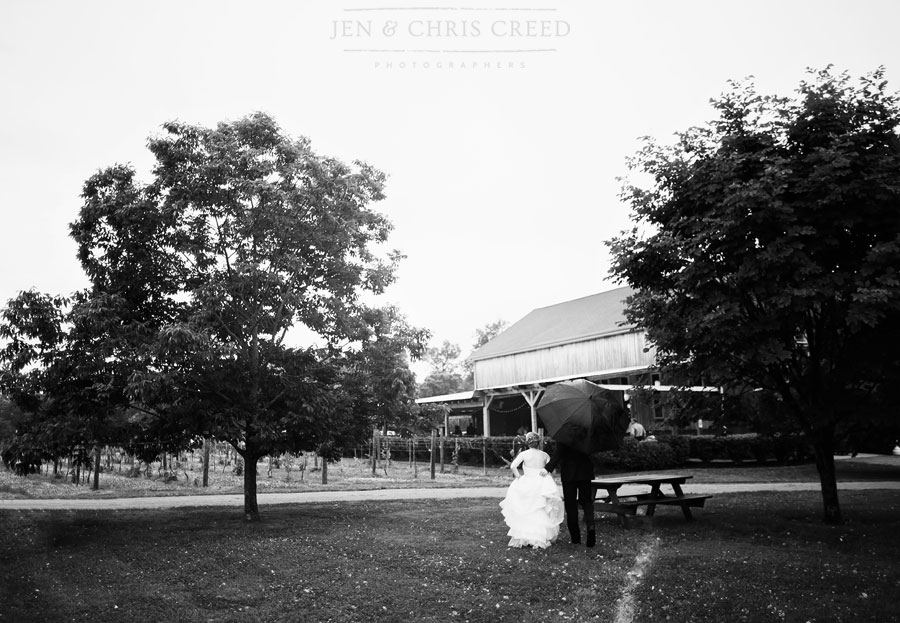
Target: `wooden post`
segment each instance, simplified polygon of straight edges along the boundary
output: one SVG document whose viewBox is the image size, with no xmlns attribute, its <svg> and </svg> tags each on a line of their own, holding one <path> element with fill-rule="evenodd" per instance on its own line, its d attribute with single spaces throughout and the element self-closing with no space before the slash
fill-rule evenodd
<svg viewBox="0 0 900 623">
<path fill-rule="evenodd" d="M 324 485 L 328 483 L 327 477 L 327 473 L 328 457 L 324 456 L 322 458 L 322 484 Z"/>
<path fill-rule="evenodd" d="M 378 444 L 378 433 L 377 428 L 373 428 L 372 447 L 372 475 L 375 476 L 377 467 L 377 459 L 379 451 Z"/>
<path fill-rule="evenodd" d="M 435 449 L 436 443 L 436 430 L 433 429 L 431 435 L 430 458 L 430 467 L 431 479 L 435 481 L 435 474 L 436 454 Z"/>
<path fill-rule="evenodd" d="M 531 423 L 531 432 L 537 432 L 537 419 L 536 404 L 543 390 L 538 391 L 520 392 L 530 407 Z"/>
<path fill-rule="evenodd" d="M 93 483 L 92 490 L 99 490 L 99 475 L 101 467 L 101 449 L 99 443 L 95 448 L 95 465 Z"/>
<path fill-rule="evenodd" d="M 483 438 L 483 472 L 486 476 L 487 472 L 487 467 L 486 462 L 487 452 L 486 448 L 487 442 L 487 438 L 485 435 Z"/>
<path fill-rule="evenodd" d="M 490 406 L 494 397 L 493 395 L 484 396 L 483 413 L 483 425 L 482 427 L 484 436 L 491 436 L 491 429 Z"/>
<path fill-rule="evenodd" d="M 203 468 L 202 487 L 208 487 L 209 477 L 210 446 L 209 438 L 204 438 L 203 447 Z"/>
<path fill-rule="evenodd" d="M 414 474 L 414 478 L 417 478 L 417 469 L 416 446 L 416 437 L 414 436 L 410 438 L 411 456 L 411 460 Z"/>
<path fill-rule="evenodd" d="M 447 428 L 445 427 L 444 431 L 440 438 L 440 472 L 445 474 L 445 444 L 446 440 Z"/>
</svg>

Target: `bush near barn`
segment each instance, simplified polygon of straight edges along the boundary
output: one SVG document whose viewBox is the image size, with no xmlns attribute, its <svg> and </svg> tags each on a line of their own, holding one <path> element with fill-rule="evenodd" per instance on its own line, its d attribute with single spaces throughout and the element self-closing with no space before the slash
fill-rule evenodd
<svg viewBox="0 0 900 623">
<path fill-rule="evenodd" d="M 751 463 L 764 464 L 771 461 L 781 464 L 811 460 L 813 456 L 811 446 L 803 435 L 785 435 L 767 436 L 750 433 L 725 436 L 711 436 L 661 435 L 650 440 L 638 441 L 630 437 L 625 437 L 620 450 L 601 452 L 592 456 L 599 471 L 642 471 L 666 469 L 684 466 L 691 460 L 697 460 L 705 464 L 716 462 L 728 462 L 732 464 L 744 464 Z"/>
</svg>

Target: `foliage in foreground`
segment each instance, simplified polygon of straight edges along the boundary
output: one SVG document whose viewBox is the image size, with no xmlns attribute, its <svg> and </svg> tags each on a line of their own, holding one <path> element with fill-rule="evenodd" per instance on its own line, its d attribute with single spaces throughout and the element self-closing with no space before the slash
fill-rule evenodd
<svg viewBox="0 0 900 623">
<path fill-rule="evenodd" d="M 800 84 L 795 99 L 759 95 L 752 84 L 736 86 L 713 102 L 718 116 L 706 126 L 681 133 L 675 146 L 660 146 L 650 140 L 629 164 L 647 184 L 627 182 L 622 195 L 631 205 L 635 227 L 609 243 L 616 261 L 611 272 L 636 289 L 625 314 L 630 322 L 645 328 L 668 377 L 724 387 L 734 392 L 761 389 L 772 392 L 813 444 L 820 473 L 826 522 L 841 521 L 833 461 L 836 433 L 880 417 L 896 421 L 894 394 L 897 388 L 900 306 L 897 269 L 900 261 L 900 108 L 897 95 L 888 92 L 882 69 L 851 83 L 849 75 L 823 70 Z"/>
<path fill-rule="evenodd" d="M 0 621 L 69 620 L 73 621 L 166 620 L 366 622 L 423 621 L 515 622 L 612 620 L 625 591 L 632 591 L 636 620 L 787 622 L 896 621 L 894 596 L 900 586 L 897 566 L 900 492 L 846 492 L 847 524 L 829 527 L 816 520 L 817 494 L 759 493 L 715 496 L 691 524 L 675 509 L 660 509 L 654 519 L 641 517 L 624 531 L 611 516 L 601 519 L 598 546 L 593 550 L 560 542 L 546 551 L 508 550 L 496 500 L 416 501 L 302 505 L 271 508 L 262 524 L 245 524 L 229 509 L 168 512 L 0 512 Z M 629 575 L 642 553 L 650 559 L 642 576 Z"/>
<path fill-rule="evenodd" d="M 151 456 L 197 446 L 203 437 L 229 442 L 245 460 L 245 516 L 258 520 L 255 467 L 260 457 L 308 449 L 330 458 L 341 445 L 360 442 L 375 424 L 387 426 L 389 419 L 413 420 L 414 376 L 407 363 L 423 350 L 429 332 L 410 326 L 395 307 L 374 308 L 364 301 L 392 284 L 401 253 L 383 249 L 393 225 L 371 205 L 383 199 L 385 175 L 362 161 L 351 165 L 315 153 L 307 139 L 290 137 L 267 115 L 258 113 L 210 128 L 170 121 L 147 145 L 156 159 L 150 183 L 139 182 L 133 167 L 120 165 L 104 168 L 86 181 L 82 195 L 84 202 L 70 231 L 91 287 L 68 298 L 25 292 L 0 309 L 0 388 L 27 416 L 16 421 L 14 445 L 3 457 L 27 468 L 44 458 L 54 460 L 76 452 L 82 463 L 94 456 L 97 475 L 102 445 L 141 447 Z M 322 347 L 297 347 L 296 341 L 318 341 Z M 295 339 L 297 329 L 311 335 Z"/>
</svg>

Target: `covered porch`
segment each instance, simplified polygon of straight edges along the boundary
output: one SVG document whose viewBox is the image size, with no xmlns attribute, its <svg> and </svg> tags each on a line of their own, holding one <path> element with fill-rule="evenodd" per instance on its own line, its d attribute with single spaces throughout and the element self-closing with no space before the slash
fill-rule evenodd
<svg viewBox="0 0 900 623">
<path fill-rule="evenodd" d="M 447 435 L 476 436 L 510 436 L 529 431 L 538 433 L 543 427 L 536 407 L 546 387 L 554 383 L 579 378 L 584 378 L 612 392 L 633 418 L 645 426 L 648 431 L 657 430 L 662 426 L 666 416 L 663 394 L 672 390 L 720 393 L 720 388 L 708 386 L 685 387 L 661 384 L 657 374 L 645 369 L 631 371 L 616 371 L 611 373 L 547 379 L 521 384 L 494 387 L 453 394 L 418 399 L 416 404 L 443 404 L 449 408 L 445 415 L 444 430 Z M 653 397 L 648 399 L 645 394 L 649 389 Z"/>
</svg>

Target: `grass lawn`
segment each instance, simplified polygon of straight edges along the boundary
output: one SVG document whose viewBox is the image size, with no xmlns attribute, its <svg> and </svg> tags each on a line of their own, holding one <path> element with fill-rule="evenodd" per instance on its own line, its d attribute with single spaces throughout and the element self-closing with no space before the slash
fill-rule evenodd
<svg viewBox="0 0 900 623">
<path fill-rule="evenodd" d="M 695 522 L 685 522 L 678 508 L 659 508 L 654 518 L 640 517 L 624 530 L 611 515 L 601 515 L 596 549 L 569 545 L 565 533 L 558 544 L 544 551 L 510 550 L 496 500 L 366 502 L 261 506 L 262 523 L 247 525 L 233 507 L 152 511 L 0 511 L 0 622 L 125 621 L 407 622 L 411 621 L 532 622 L 558 621 L 791 622 L 900 622 L 900 490 L 841 491 L 844 526 L 823 525 L 820 495 L 816 492 L 719 494 L 695 511 Z M 434 486 L 495 486 L 509 484 L 509 471 L 466 468 L 429 479 L 429 473 L 398 462 L 373 477 L 367 462 L 347 460 L 329 469 L 329 485 L 309 476 L 301 483 L 260 471 L 260 492 Z M 228 469 L 215 473 L 207 490 L 185 482 L 105 473 L 100 493 L 45 474 L 20 478 L 0 469 L 0 499 L 240 492 L 239 480 Z M 814 465 L 689 465 L 683 469 L 696 483 L 817 481 Z M 900 461 L 879 458 L 837 462 L 839 480 L 900 480 Z"/>
<path fill-rule="evenodd" d="M 601 516 L 596 549 L 568 545 L 566 537 L 547 550 L 509 550 L 496 500 L 363 502 L 262 507 L 263 522 L 246 525 L 235 509 L 187 509 L 163 511 L 0 511 L 0 620 L 18 623 L 53 621 L 179 621 L 354 622 L 464 621 L 479 622 L 613 621 L 629 613 L 634 621 L 879 622 L 900 621 L 896 597 L 900 592 L 900 491 L 845 491 L 840 495 L 846 523 L 838 527 L 823 525 L 818 493 L 718 494 L 687 523 L 677 508 L 660 508 L 654 518 L 640 517 L 627 530 L 619 527 L 614 516 Z"/>
</svg>

